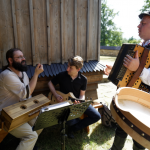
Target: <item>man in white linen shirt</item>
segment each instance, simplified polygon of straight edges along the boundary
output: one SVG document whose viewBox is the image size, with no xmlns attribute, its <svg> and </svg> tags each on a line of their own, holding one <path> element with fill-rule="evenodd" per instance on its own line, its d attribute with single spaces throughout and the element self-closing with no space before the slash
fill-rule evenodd
<svg viewBox="0 0 150 150">
<path fill-rule="evenodd" d="M 39 63 L 35 69 L 35 71 L 34 75 L 32 78 L 30 82 L 29 81 L 28 77 L 25 71 L 27 71 L 27 67 L 25 59 L 20 49 L 18 49 L 14 48 L 7 51 L 6 55 L 6 59 L 8 63 L 8 64 L 5 69 L 5 70 L 0 73 L 0 111 L 5 107 L 20 102 L 18 101 L 22 101 L 26 100 L 31 97 L 31 95 L 33 92 L 35 88 L 39 74 L 43 72 L 43 66 Z M 16 149 L 17 150 L 34 150 L 38 148 L 34 147 L 38 137 L 38 134 L 40 134 L 42 130 L 34 131 L 32 131 L 32 127 L 36 119 L 34 119 L 16 128 L 9 133 L 16 137 L 20 138 L 20 142 Z"/>
<path fill-rule="evenodd" d="M 142 46 L 150 49 L 150 12 L 146 13 L 141 13 L 139 16 L 139 17 L 141 20 L 140 24 L 138 26 L 138 30 L 140 38 L 144 40 Z M 113 144 L 113 145 L 110 150 L 122 150 L 122 149 L 124 146 L 126 140 L 127 134 L 125 131 L 118 126 L 116 130 L 115 138 Z M 135 58 L 130 57 L 132 56 L 126 55 L 126 57 L 124 59 L 124 63 L 123 63 L 125 67 L 132 71 L 136 71 L 138 68 L 140 63 L 139 61 L 139 57 L 137 52 L 136 50 Z M 141 78 L 142 82 L 149 86 L 150 86 L 150 68 L 146 69 L 147 68 L 144 68 L 140 75 L 140 80 Z M 134 140 L 133 141 L 133 150 L 143 150 L 146 149 Z M 105 71 L 104 71 L 106 75 L 110 75 L 109 74 L 112 68 L 112 66 L 110 66 L 106 65 Z"/>
</svg>

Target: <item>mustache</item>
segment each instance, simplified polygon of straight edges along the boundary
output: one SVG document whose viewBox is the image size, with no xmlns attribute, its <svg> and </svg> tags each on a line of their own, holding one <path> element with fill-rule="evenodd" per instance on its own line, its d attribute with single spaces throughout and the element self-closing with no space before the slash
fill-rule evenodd
<svg viewBox="0 0 150 150">
<path fill-rule="evenodd" d="M 26 65 L 26 60 L 24 60 L 20 62 L 22 63 L 20 64 L 25 63 Z"/>
</svg>

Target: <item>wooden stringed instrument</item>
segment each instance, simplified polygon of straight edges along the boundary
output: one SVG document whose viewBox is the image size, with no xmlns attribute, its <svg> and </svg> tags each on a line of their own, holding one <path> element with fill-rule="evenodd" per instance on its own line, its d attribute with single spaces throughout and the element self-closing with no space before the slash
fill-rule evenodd
<svg viewBox="0 0 150 150">
<path fill-rule="evenodd" d="M 70 92 L 67 94 L 65 94 L 59 91 L 55 91 L 58 92 L 56 93 L 62 96 L 63 97 L 63 101 L 70 100 L 72 100 L 74 102 L 76 100 L 80 101 L 81 102 L 85 102 L 85 100 L 81 100 L 75 97 L 73 93 L 71 92 Z M 58 103 L 56 98 L 51 91 L 50 93 L 49 91 L 48 97 L 50 100 L 50 104 L 54 104 Z"/>
<path fill-rule="evenodd" d="M 45 96 L 42 94 L 35 96 L 27 100 L 16 103 L 12 105 L 6 107 L 2 109 L 1 115 L 0 118 L 0 143 L 8 133 L 9 132 L 14 129 L 23 124 L 31 120 L 37 116 L 38 116 L 39 113 L 41 108 L 50 104 L 50 100 Z"/>
</svg>

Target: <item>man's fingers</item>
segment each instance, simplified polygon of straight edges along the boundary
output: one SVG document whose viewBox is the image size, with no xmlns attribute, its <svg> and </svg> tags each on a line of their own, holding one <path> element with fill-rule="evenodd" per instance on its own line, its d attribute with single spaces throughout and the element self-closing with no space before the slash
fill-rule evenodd
<svg viewBox="0 0 150 150">
<path fill-rule="evenodd" d="M 125 59 L 126 57 L 127 59 L 132 60 L 133 59 L 130 55 L 126 55 Z"/>
<path fill-rule="evenodd" d="M 135 58 L 139 58 L 138 53 L 138 51 L 136 51 L 135 54 Z"/>
<path fill-rule="evenodd" d="M 38 67 L 42 69 L 43 69 L 43 65 L 42 64 Z"/>
<path fill-rule="evenodd" d="M 131 60 L 125 57 L 124 59 L 124 63 L 129 64 Z"/>
<path fill-rule="evenodd" d="M 122 64 L 126 67 L 129 66 L 125 63 Z"/>
</svg>

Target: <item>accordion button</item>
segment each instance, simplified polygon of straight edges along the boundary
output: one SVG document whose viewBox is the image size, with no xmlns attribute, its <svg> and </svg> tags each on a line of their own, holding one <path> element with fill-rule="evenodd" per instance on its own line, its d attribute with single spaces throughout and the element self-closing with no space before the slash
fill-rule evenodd
<svg viewBox="0 0 150 150">
<path fill-rule="evenodd" d="M 142 137 L 143 136 L 146 134 L 142 133 Z"/>
</svg>

